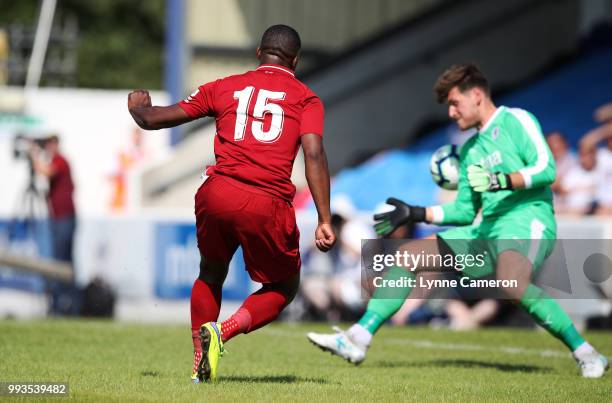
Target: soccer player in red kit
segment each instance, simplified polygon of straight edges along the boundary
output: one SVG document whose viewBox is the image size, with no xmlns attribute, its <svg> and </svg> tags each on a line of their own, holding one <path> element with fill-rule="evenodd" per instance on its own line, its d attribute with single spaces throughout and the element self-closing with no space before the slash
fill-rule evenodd
<svg viewBox="0 0 612 403">
<path fill-rule="evenodd" d="M 308 87 L 295 78 L 294 73 L 298 61 L 301 42 L 297 31 L 285 25 L 274 25 L 265 31 L 256 52 L 260 65 L 257 69 L 238 75 L 230 76 L 201 86 L 186 99 L 174 105 L 165 107 L 152 106 L 148 92 L 143 90 L 134 91 L 128 95 L 128 109 L 140 128 L 152 130 L 174 126 L 205 116 L 213 116 L 216 120 L 215 154 L 216 164 L 206 170 L 208 177 L 195 196 L 195 208 L 198 245 L 201 255 L 200 273 L 193 286 L 191 300 L 192 337 L 194 342 L 194 368 L 192 378 L 194 382 L 215 381 L 219 357 L 223 352 L 223 344 L 238 334 L 251 332 L 273 321 L 295 296 L 299 285 L 300 257 L 298 248 L 299 234 L 292 204 L 295 188 L 290 179 L 294 160 L 301 144 L 304 153 L 306 177 L 318 214 L 318 224 L 315 234 L 315 244 L 321 251 L 327 251 L 335 244 L 335 235 L 330 225 L 329 180 L 327 161 L 322 142 L 324 112 L 322 102 Z M 262 284 L 260 289 L 248 297 L 234 314 L 221 323 L 217 322 L 220 310 L 222 285 L 228 271 L 229 262 L 240 244 L 242 248 L 247 270 L 253 280 Z"/>
</svg>

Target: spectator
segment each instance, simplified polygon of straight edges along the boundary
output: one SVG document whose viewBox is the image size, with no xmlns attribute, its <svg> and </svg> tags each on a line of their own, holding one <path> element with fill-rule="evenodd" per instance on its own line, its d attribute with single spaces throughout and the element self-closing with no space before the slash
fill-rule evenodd
<svg viewBox="0 0 612 403">
<path fill-rule="evenodd" d="M 600 215 L 612 215 L 612 134 L 612 121 L 608 126 L 607 130 L 611 136 L 607 140 L 607 147 L 597 149 L 597 167 L 598 181 L 596 201 L 597 201 L 597 206 L 595 214 Z"/>
<path fill-rule="evenodd" d="M 594 113 L 594 117 L 597 122 L 601 123 L 612 122 L 612 102 L 610 102 L 599 107 Z"/>
<path fill-rule="evenodd" d="M 332 249 L 328 254 L 324 253 L 309 245 L 309 249 L 302 253 L 303 259 L 302 280 L 300 286 L 301 293 L 306 303 L 306 310 L 313 320 L 323 320 L 335 322 L 340 320 L 340 313 L 337 307 L 335 307 L 331 294 L 331 280 L 335 272 L 336 262 L 338 258 L 338 248 Z M 345 219 L 337 214 L 332 214 L 332 226 L 336 234 L 340 234 L 340 230 L 345 223 Z M 338 236 L 337 242 L 340 240 Z"/>
<path fill-rule="evenodd" d="M 364 306 L 364 301 L 362 297 L 361 254 L 361 243 L 363 239 L 372 239 L 376 236 L 371 225 L 357 218 L 353 217 L 345 223 L 340 233 L 339 252 L 339 258 L 337 262 L 336 273 L 332 282 L 332 294 L 336 304 L 344 315 L 345 320 L 351 320 L 355 319 L 353 316 L 361 312 Z"/>
<path fill-rule="evenodd" d="M 594 114 L 594 119 L 600 123 L 600 125 L 586 134 L 580 141 L 580 150 L 596 150 L 597 169 L 596 167 L 598 181 L 596 195 L 596 199 L 597 207 L 595 213 L 599 215 L 612 215 L 612 193 L 610 190 L 612 187 L 612 102 L 597 109 Z M 606 147 L 597 149 L 598 146 L 601 141 L 606 141 Z"/>
<path fill-rule="evenodd" d="M 579 164 L 572 166 L 564 175 L 560 180 L 560 186 L 563 197 L 563 203 L 555 204 L 556 213 L 574 215 L 584 215 L 592 212 L 593 210 L 598 183 L 598 176 L 596 170 L 596 150 L 592 148 L 586 148 L 582 147 L 579 152 Z"/>
<path fill-rule="evenodd" d="M 561 179 L 571 170 L 577 166 L 577 162 L 575 156 L 570 152 L 569 147 L 565 138 L 561 132 L 556 131 L 548 134 L 546 137 L 547 142 L 551 150 L 556 166 L 556 177 L 555 182 L 550 186 L 554 194 L 554 204 L 556 209 L 564 209 L 566 202 L 566 195 L 564 190 L 561 185 Z"/>
<path fill-rule="evenodd" d="M 52 243 L 52 257 L 57 260 L 68 263 L 72 266 L 73 262 L 73 245 L 76 222 L 75 206 L 73 200 L 73 193 L 74 187 L 69 163 L 61 153 L 59 147 L 59 136 L 53 135 L 46 140 L 44 147 L 44 156 L 38 146 L 34 146 L 31 151 L 31 155 L 34 171 L 39 175 L 46 177 L 49 183 L 47 196 Z M 51 305 L 50 310 L 52 314 L 75 313 L 74 286 L 66 287 L 52 281 L 48 284 L 51 295 Z"/>
<path fill-rule="evenodd" d="M 111 192 L 110 207 L 112 211 L 119 212 L 124 210 L 128 205 L 128 175 L 133 168 L 145 162 L 149 159 L 149 153 L 144 143 L 143 131 L 136 126 L 131 133 L 130 144 L 118 152 L 116 166 L 113 172 L 110 176 L 112 189 Z"/>
<path fill-rule="evenodd" d="M 61 153 L 59 149 L 59 137 L 54 135 L 48 138 L 44 146 L 44 150 L 49 162 L 46 162 L 40 152 L 41 150 L 35 146 L 32 150 L 32 159 L 35 172 L 47 178 L 49 183 L 47 198 L 52 237 L 53 253 L 53 258 L 69 263 L 73 263 L 73 242 L 76 223 L 75 208 L 73 200 L 73 192 L 74 188 L 69 163 Z"/>
<path fill-rule="evenodd" d="M 338 247 L 326 255 L 313 249 L 305 253 L 304 270 L 301 291 L 310 308 L 311 312 L 316 319 L 324 319 L 330 321 L 349 320 L 363 308 L 361 281 L 361 240 L 374 238 L 375 234 L 371 226 L 357 217 L 357 213 L 349 198 L 343 195 L 337 195 L 331 200 L 332 218 L 332 223 L 335 233 L 338 234 L 337 243 Z"/>
</svg>

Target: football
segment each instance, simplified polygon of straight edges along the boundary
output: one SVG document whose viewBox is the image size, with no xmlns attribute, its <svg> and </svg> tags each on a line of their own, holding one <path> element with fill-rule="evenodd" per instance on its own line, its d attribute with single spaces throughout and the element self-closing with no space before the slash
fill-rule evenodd
<svg viewBox="0 0 612 403">
<path fill-rule="evenodd" d="M 430 161 L 430 170 L 432 178 L 437 185 L 448 190 L 456 190 L 458 185 L 459 177 L 459 149 L 457 145 L 447 144 L 437 149 L 433 154 Z"/>
</svg>

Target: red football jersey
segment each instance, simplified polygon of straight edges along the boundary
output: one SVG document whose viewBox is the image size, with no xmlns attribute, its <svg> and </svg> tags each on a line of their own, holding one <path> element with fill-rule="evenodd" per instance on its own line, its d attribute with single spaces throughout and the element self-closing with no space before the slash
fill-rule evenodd
<svg viewBox="0 0 612 403">
<path fill-rule="evenodd" d="M 186 99 L 177 104 L 192 118 L 208 116 L 216 117 L 215 153 L 216 165 L 207 168 L 207 174 L 228 177 L 242 184 L 259 189 L 269 194 L 291 201 L 295 193 L 295 188 L 290 179 L 294 160 L 299 149 L 301 135 L 309 133 L 323 135 L 324 108 L 321 101 L 307 86 L 295 78 L 294 73 L 287 68 L 275 65 L 262 65 L 255 70 L 224 78 L 201 86 Z"/>
</svg>

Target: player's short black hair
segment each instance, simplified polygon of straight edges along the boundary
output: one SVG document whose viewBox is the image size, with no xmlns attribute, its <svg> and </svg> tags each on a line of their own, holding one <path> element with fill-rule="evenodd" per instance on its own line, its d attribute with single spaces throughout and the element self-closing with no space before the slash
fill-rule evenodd
<svg viewBox="0 0 612 403">
<path fill-rule="evenodd" d="M 263 33 L 259 47 L 262 53 L 276 56 L 286 61 L 290 62 L 298 55 L 301 47 L 301 40 L 297 31 L 291 27 L 283 24 L 279 24 L 271 26 Z"/>
<path fill-rule="evenodd" d="M 473 63 L 464 63 L 462 64 L 453 65 L 448 69 L 439 77 L 434 86 L 434 90 L 437 96 L 438 102 L 442 103 L 446 101 L 449 93 L 455 86 L 462 92 L 476 87 L 480 88 L 490 97 L 490 90 L 488 80 L 482 71 Z"/>
</svg>

